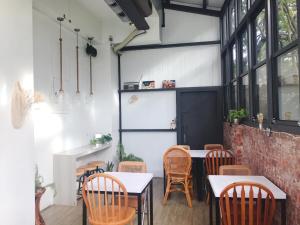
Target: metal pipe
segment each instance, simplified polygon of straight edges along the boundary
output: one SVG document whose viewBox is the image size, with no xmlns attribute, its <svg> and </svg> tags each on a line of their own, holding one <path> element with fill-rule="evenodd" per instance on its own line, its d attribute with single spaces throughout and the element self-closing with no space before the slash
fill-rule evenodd
<svg viewBox="0 0 300 225">
<path fill-rule="evenodd" d="M 76 79 L 77 85 L 76 94 L 79 94 L 80 93 L 79 86 L 79 49 L 78 38 L 78 34 L 80 30 L 81 29 L 75 28 L 74 30 L 76 33 L 76 43 L 77 41 L 76 50 L 76 58 L 77 70 Z"/>
</svg>

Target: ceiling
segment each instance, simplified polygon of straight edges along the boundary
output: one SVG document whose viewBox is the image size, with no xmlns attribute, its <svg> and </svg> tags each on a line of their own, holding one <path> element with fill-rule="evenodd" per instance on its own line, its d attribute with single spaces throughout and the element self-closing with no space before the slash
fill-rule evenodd
<svg viewBox="0 0 300 225">
<path fill-rule="evenodd" d="M 203 0 L 171 0 L 170 3 L 175 4 L 180 4 L 189 6 L 194 7 L 202 8 L 203 6 Z M 220 10 L 222 7 L 225 1 L 226 0 L 206 0 L 207 4 L 207 8 L 210 9 Z"/>
</svg>

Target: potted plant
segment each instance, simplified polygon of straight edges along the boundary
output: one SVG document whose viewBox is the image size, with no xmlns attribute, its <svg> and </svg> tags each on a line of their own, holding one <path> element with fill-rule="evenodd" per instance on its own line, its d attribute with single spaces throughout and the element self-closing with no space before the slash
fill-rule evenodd
<svg viewBox="0 0 300 225">
<path fill-rule="evenodd" d="M 243 108 L 239 109 L 241 110 L 230 110 L 229 113 L 228 119 L 230 123 L 239 124 L 240 121 L 248 116 L 248 115 L 247 111 Z"/>
<path fill-rule="evenodd" d="M 108 143 L 112 141 L 112 137 L 111 134 L 106 134 L 104 135 L 103 135 L 99 138 L 94 138 L 90 140 L 90 144 L 92 145 L 96 145 L 96 146 L 100 144 L 104 144 Z"/>
<path fill-rule="evenodd" d="M 121 144 L 119 143 L 117 147 L 117 152 L 119 160 L 119 162 L 126 161 L 136 161 L 143 162 L 143 159 L 134 155 L 135 154 L 131 154 L 131 153 L 127 155 L 124 148 L 123 144 Z"/>
</svg>

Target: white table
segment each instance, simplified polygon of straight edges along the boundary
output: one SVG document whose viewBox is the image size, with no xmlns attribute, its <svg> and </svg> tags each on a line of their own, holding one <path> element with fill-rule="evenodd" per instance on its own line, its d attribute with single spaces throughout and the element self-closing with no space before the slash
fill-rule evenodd
<svg viewBox="0 0 300 225">
<path fill-rule="evenodd" d="M 137 196 L 138 200 L 138 225 L 142 225 L 142 196 L 145 192 L 148 186 L 149 187 L 150 195 L 150 225 L 153 225 L 153 186 L 152 182 L 153 178 L 153 174 L 151 173 L 140 173 L 118 172 L 105 172 L 108 174 L 115 177 L 121 181 L 121 182 L 125 187 L 129 195 L 133 196 Z M 83 201 L 83 225 L 87 225 L 87 211 L 85 203 Z M 98 192 L 98 188 L 96 183 L 92 186 L 94 186 L 93 190 Z M 109 191 L 109 187 L 107 187 L 108 192 Z"/>
<path fill-rule="evenodd" d="M 210 185 L 211 190 L 210 211 L 210 224 L 212 225 L 213 224 L 212 219 L 212 195 L 213 193 L 216 203 L 216 225 L 220 224 L 220 218 L 219 201 L 220 195 L 224 188 L 229 185 L 235 182 L 255 182 L 263 185 L 267 187 L 273 194 L 275 199 L 281 203 L 281 224 L 284 225 L 286 224 L 286 209 L 285 205 L 286 197 L 286 193 L 285 193 L 269 180 L 266 177 L 262 176 L 239 176 L 209 175 L 208 178 Z"/>
<path fill-rule="evenodd" d="M 189 152 L 192 158 L 199 158 L 203 159 L 207 156 L 205 155 L 211 150 L 190 150 Z"/>
</svg>

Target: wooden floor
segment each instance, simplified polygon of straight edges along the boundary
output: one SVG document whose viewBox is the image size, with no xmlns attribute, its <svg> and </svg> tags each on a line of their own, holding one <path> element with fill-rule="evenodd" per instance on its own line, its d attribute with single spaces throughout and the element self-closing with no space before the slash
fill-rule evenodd
<svg viewBox="0 0 300 225">
<path fill-rule="evenodd" d="M 157 225 L 209 225 L 209 210 L 207 205 L 203 202 L 199 202 L 195 198 L 193 201 L 193 208 L 188 208 L 185 197 L 183 193 L 173 193 L 166 206 L 162 206 L 163 190 L 162 186 L 163 184 L 162 179 L 158 178 L 154 178 L 154 224 Z M 79 201 L 79 205 L 75 207 L 65 206 L 61 206 L 55 205 L 48 208 L 42 212 L 46 225 L 82 225 L 82 201 Z"/>
</svg>

